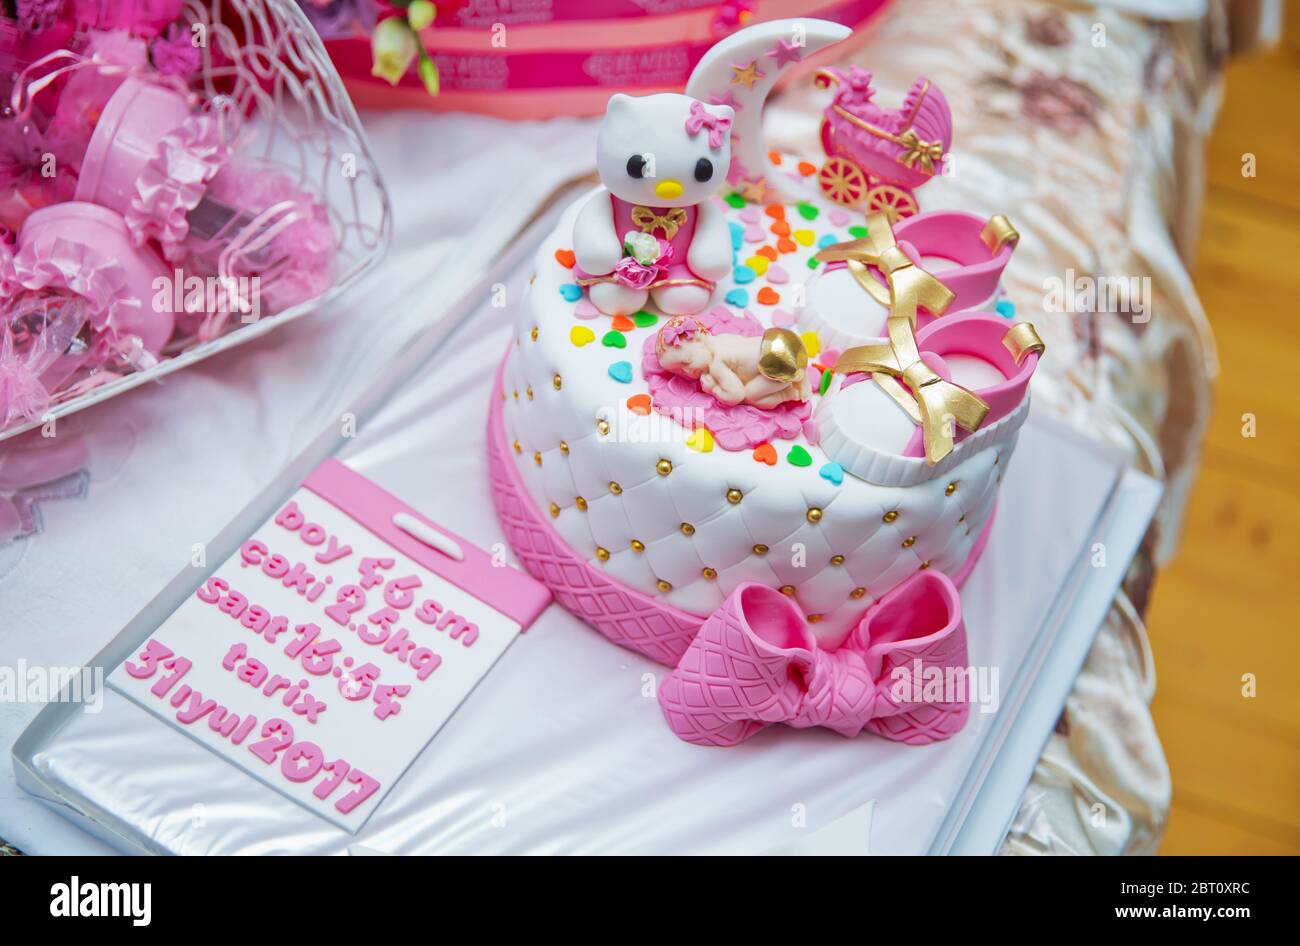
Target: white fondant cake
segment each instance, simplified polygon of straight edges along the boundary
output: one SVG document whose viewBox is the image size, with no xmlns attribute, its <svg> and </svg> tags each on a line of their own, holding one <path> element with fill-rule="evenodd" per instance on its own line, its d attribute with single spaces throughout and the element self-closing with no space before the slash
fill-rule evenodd
<svg viewBox="0 0 1300 946">
<path fill-rule="evenodd" d="M 522 481 L 540 509 L 549 510 L 555 531 L 578 556 L 628 586 L 692 614 L 707 616 L 742 582 L 755 581 L 783 590 L 801 607 L 823 647 L 838 647 L 872 602 L 922 568 L 957 574 L 970 557 L 994 509 L 1001 473 L 1027 411 L 1027 403 L 968 437 L 936 465 L 902 453 L 916 425 L 872 382 L 841 386 L 837 374 L 825 395 L 812 394 L 812 419 L 793 440 L 772 437 L 759 445 L 730 450 L 651 408 L 642 350 L 666 319 L 650 302 L 633 320 L 600 314 L 580 292 L 571 269 L 573 224 L 585 197 L 567 212 L 536 255 L 536 275 L 515 315 L 515 338 L 504 367 L 503 423 Z M 813 366 L 838 353 L 823 351 L 814 326 L 823 321 L 803 301 L 817 246 L 861 237 L 862 216 L 812 198 L 798 204 L 733 206 L 715 198 L 729 225 L 736 250 L 735 269 L 718 281 L 705 314 L 722 308 L 731 319 L 750 315 L 763 329 L 777 324 L 802 333 Z M 953 375 L 975 369 L 951 358 Z M 863 321 L 870 316 L 870 302 L 863 293 Z M 821 372 L 812 368 L 816 393 Z M 978 374 L 965 380 L 982 388 Z"/>
</svg>

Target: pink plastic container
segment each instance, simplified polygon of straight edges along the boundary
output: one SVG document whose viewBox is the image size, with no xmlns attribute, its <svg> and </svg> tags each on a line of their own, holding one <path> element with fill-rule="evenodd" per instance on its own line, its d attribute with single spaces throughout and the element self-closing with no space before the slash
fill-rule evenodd
<svg viewBox="0 0 1300 946">
<path fill-rule="evenodd" d="M 136 192 L 136 183 L 148 162 L 154 157 L 161 139 L 189 116 L 191 110 L 184 97 L 172 89 L 131 77 L 125 80 L 109 100 L 96 126 L 83 159 L 75 196 L 76 200 L 99 204 L 124 215 L 129 211 Z"/>
<path fill-rule="evenodd" d="M 74 201 L 43 208 L 30 214 L 20 232 L 15 260 L 20 272 L 38 273 L 44 285 L 86 296 L 89 291 L 92 305 L 91 319 L 97 331 L 105 330 L 116 339 L 135 335 L 149 354 L 157 356 L 172 335 L 175 319 L 170 307 L 153 305 L 159 284 L 170 286 L 171 275 L 165 265 L 150 249 L 135 247 L 121 215 L 98 205 Z"/>
</svg>

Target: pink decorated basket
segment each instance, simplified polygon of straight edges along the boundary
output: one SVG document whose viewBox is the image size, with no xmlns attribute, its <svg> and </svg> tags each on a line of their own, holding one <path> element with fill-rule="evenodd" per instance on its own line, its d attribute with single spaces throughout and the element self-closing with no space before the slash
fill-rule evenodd
<svg viewBox="0 0 1300 946">
<path fill-rule="evenodd" d="M 67 415 L 254 338 L 316 309 L 354 283 L 384 254 L 391 228 L 389 201 L 352 103 L 315 30 L 292 0 L 186 0 L 119 6 L 86 2 L 66 6 L 68 22 L 47 22 L 20 38 L 0 37 L 0 57 L 10 80 L 0 134 L 50 158 L 59 171 L 49 186 L 7 187 L 0 209 L 0 316 L 0 441 Z M 195 273 L 216 289 L 195 295 L 188 288 Z"/>
</svg>

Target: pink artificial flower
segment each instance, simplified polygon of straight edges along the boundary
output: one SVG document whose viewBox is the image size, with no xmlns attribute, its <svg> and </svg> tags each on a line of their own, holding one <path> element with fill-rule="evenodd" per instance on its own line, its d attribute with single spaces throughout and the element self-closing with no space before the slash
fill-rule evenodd
<svg viewBox="0 0 1300 946">
<path fill-rule="evenodd" d="M 179 23 L 173 23 L 168 29 L 166 35 L 160 35 L 153 40 L 150 46 L 150 54 L 154 68 L 158 73 L 186 78 L 198 71 L 201 65 L 201 56 L 199 48 L 195 45 L 191 32 Z"/>
<path fill-rule="evenodd" d="M 65 0 L 16 0 L 15 10 L 20 28 L 28 33 L 34 34 L 39 33 L 53 26 L 57 21 Z"/>
<path fill-rule="evenodd" d="M 619 260 L 615 267 L 614 276 L 619 283 L 631 289 L 638 290 L 648 288 L 655 280 L 659 272 L 659 266 L 641 264 L 628 255 Z"/>
</svg>

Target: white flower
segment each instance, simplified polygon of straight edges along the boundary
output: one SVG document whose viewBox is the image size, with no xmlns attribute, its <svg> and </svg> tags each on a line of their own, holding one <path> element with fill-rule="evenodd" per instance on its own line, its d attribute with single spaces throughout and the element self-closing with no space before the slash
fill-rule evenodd
<svg viewBox="0 0 1300 946">
<path fill-rule="evenodd" d="M 649 265 L 657 261 L 660 255 L 660 247 L 658 239 L 651 234 L 639 231 L 628 231 L 624 237 L 624 248 L 626 253 L 643 265 Z"/>
</svg>

